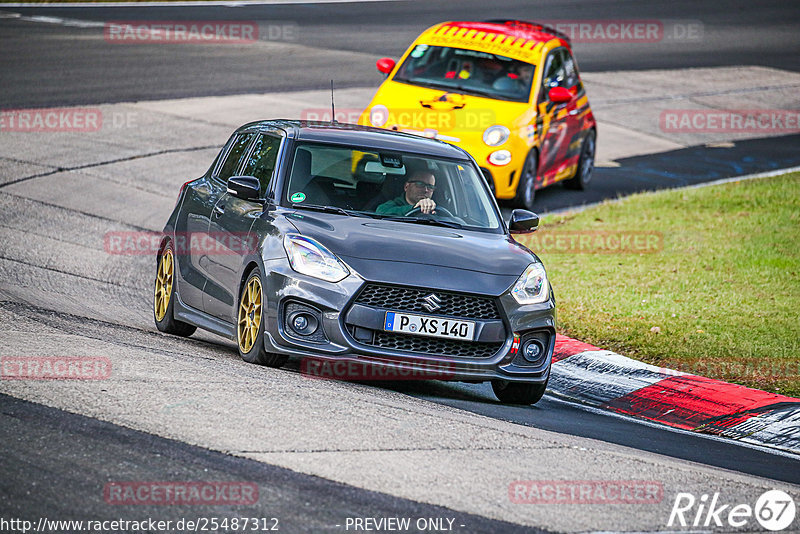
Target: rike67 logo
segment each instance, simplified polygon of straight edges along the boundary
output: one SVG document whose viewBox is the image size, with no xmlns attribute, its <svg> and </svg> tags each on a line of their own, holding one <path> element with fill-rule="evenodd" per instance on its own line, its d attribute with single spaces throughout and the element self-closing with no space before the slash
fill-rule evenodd
<svg viewBox="0 0 800 534">
<path fill-rule="evenodd" d="M 699 499 L 690 493 L 677 493 L 667 526 L 696 527 L 722 527 L 747 528 L 750 532 L 754 526 L 753 518 L 763 528 L 769 531 L 782 531 L 792 526 L 796 513 L 796 507 L 793 498 L 782 490 L 769 490 L 761 495 L 752 507 L 748 504 L 723 503 L 717 491 L 709 500 L 709 495 L 703 494 Z"/>
</svg>

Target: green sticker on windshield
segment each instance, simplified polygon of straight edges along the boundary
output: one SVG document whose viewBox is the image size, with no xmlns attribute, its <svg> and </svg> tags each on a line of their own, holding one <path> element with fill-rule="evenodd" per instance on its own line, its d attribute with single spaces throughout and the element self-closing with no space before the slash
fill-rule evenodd
<svg viewBox="0 0 800 534">
<path fill-rule="evenodd" d="M 293 194 L 292 194 L 290 198 L 291 202 L 299 203 L 303 202 L 306 198 L 305 194 L 301 192 L 297 192 Z"/>
</svg>

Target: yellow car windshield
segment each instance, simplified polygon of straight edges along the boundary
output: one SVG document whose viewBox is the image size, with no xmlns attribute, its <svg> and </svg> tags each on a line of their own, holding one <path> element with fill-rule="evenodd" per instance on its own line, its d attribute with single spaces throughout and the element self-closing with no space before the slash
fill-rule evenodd
<svg viewBox="0 0 800 534">
<path fill-rule="evenodd" d="M 504 100 L 524 102 L 528 101 L 535 68 L 533 64 L 490 53 L 473 50 L 417 44 L 404 61 L 393 80 L 399 82 Z"/>
</svg>

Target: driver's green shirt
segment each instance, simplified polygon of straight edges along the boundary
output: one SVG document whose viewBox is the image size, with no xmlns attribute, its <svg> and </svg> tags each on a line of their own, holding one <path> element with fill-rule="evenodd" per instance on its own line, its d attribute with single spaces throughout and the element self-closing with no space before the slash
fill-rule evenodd
<svg viewBox="0 0 800 534">
<path fill-rule="evenodd" d="M 394 199 L 388 201 L 378 206 L 376 210 L 376 213 L 384 215 L 398 215 L 403 216 L 411 210 L 413 206 L 407 202 L 404 195 L 400 195 Z"/>
</svg>

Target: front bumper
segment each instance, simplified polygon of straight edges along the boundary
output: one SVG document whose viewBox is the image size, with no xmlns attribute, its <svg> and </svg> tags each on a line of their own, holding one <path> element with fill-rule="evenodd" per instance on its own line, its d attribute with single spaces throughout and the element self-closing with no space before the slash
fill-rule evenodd
<svg viewBox="0 0 800 534">
<path fill-rule="evenodd" d="M 446 340 L 442 343 L 435 338 L 382 332 L 383 318 L 386 311 L 418 313 L 410 310 L 385 307 L 375 303 L 365 304 L 357 300 L 367 285 L 381 284 L 381 281 L 367 281 L 353 273 L 337 285 L 301 275 L 291 270 L 286 262 L 266 262 L 265 293 L 267 319 L 264 338 L 265 351 L 301 357 L 301 372 L 312 377 L 365 380 L 426 379 L 476 381 L 499 379 L 543 384 L 548 378 L 555 340 L 555 303 L 553 298 L 542 304 L 521 306 L 508 294 L 491 297 L 497 307 L 498 317 L 488 319 L 462 317 L 476 322 L 476 340 L 472 342 Z M 320 331 L 312 336 L 301 336 L 294 332 L 287 322 L 287 310 L 307 309 L 319 313 Z M 515 332 L 523 341 L 531 336 L 538 336 L 544 349 L 543 355 L 532 363 L 523 359 L 519 350 L 519 337 L 515 340 Z M 384 341 L 390 335 L 400 339 Z M 440 291 L 434 287 L 425 290 Z"/>
<path fill-rule="evenodd" d="M 501 199 L 511 199 L 515 197 L 527 155 L 531 147 L 524 139 L 513 135 L 508 141 L 499 147 L 488 147 L 483 144 L 462 145 L 478 163 L 487 179 L 493 187 L 496 198 Z M 491 154 L 499 150 L 508 150 L 511 154 L 511 161 L 505 165 L 494 165 L 489 160 Z"/>
</svg>

